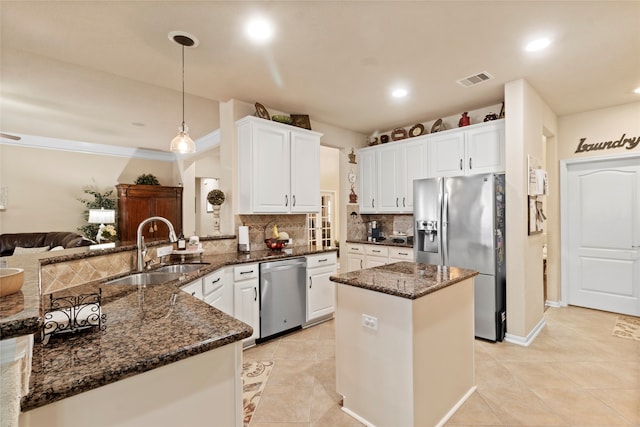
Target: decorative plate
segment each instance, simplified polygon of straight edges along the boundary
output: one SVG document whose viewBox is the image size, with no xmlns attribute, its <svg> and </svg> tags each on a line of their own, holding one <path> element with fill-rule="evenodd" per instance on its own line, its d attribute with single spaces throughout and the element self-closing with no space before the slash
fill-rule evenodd
<svg viewBox="0 0 640 427">
<path fill-rule="evenodd" d="M 257 102 L 255 104 L 256 111 L 256 115 L 261 118 L 265 119 L 270 120 L 270 116 L 266 108 L 261 104 Z"/>
<path fill-rule="evenodd" d="M 407 138 L 407 130 L 403 128 L 397 128 L 392 131 L 391 136 L 392 140 L 395 141 Z"/>
<path fill-rule="evenodd" d="M 424 126 L 421 124 L 415 124 L 409 131 L 409 136 L 412 137 L 416 137 L 422 135 L 424 132 Z"/>
<path fill-rule="evenodd" d="M 385 134 L 386 135 L 381 135 L 380 138 L 380 142 L 383 144 L 388 143 L 389 139 L 389 136 Z"/>
<path fill-rule="evenodd" d="M 436 120 L 432 127 L 430 132 L 433 133 L 445 130 L 445 127 L 443 122 L 442 119 L 437 119 L 439 120 Z"/>
</svg>

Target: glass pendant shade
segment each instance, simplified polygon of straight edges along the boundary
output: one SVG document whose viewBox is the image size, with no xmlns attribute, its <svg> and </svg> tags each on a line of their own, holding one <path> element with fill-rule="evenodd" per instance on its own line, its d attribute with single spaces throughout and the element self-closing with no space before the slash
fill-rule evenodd
<svg viewBox="0 0 640 427">
<path fill-rule="evenodd" d="M 188 131 L 188 127 L 183 125 L 179 130 L 179 134 L 171 141 L 170 148 L 170 152 L 187 153 L 193 153 L 197 150 L 194 142 L 189 136 Z"/>
</svg>

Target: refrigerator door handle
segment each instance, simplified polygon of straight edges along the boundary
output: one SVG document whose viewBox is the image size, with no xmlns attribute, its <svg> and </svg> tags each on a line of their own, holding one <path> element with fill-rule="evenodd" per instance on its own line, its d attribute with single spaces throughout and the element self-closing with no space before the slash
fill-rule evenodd
<svg viewBox="0 0 640 427">
<path fill-rule="evenodd" d="M 444 196 L 442 226 L 441 240 L 442 244 L 442 257 L 443 265 L 448 265 L 449 258 L 448 255 L 448 220 L 449 198 L 449 194 L 445 192 Z"/>
</svg>

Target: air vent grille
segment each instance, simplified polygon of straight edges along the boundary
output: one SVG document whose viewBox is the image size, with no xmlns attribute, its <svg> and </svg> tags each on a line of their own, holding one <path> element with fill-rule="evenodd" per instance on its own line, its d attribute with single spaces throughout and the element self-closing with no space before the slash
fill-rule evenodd
<svg viewBox="0 0 640 427">
<path fill-rule="evenodd" d="M 482 83 L 489 80 L 493 79 L 493 76 L 486 72 L 481 72 L 474 75 L 469 76 L 459 80 L 457 80 L 457 83 L 464 87 L 468 87 Z"/>
</svg>

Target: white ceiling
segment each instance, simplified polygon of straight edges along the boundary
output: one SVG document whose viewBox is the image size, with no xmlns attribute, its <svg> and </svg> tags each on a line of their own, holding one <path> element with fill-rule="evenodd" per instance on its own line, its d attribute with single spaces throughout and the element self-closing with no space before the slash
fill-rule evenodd
<svg viewBox="0 0 640 427">
<path fill-rule="evenodd" d="M 283 1 L 279 2 L 209 1 L 0 1 L 1 33 L 1 131 L 166 150 L 181 121 L 181 48 L 167 38 L 170 31 L 181 30 L 196 35 L 200 46 L 185 51 L 186 121 L 195 140 L 218 127 L 218 100 L 236 99 L 291 113 L 307 113 L 312 119 L 365 134 L 426 121 L 501 102 L 504 83 L 525 77 L 557 114 L 562 115 L 639 101 L 632 90 L 640 85 L 640 2 L 636 1 L 529 1 L 464 2 L 454 1 Z M 245 20 L 258 13 L 274 21 L 277 33 L 270 45 L 252 45 L 242 32 Z M 554 41 L 547 50 L 529 55 L 522 50 L 526 41 L 545 34 Z M 458 85 L 455 80 L 483 71 L 492 74 L 496 79 L 468 88 Z M 397 82 L 406 84 L 411 94 L 403 100 L 392 100 L 388 93 Z"/>
</svg>

